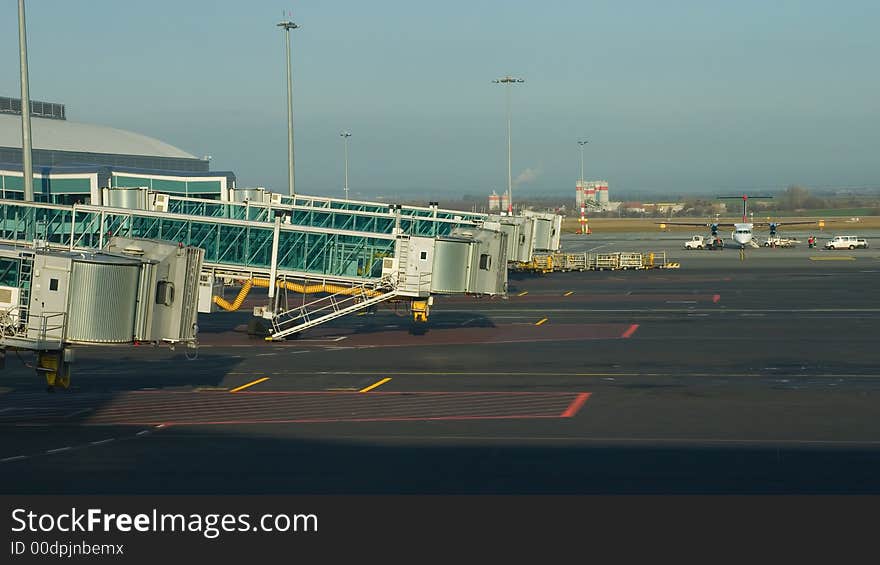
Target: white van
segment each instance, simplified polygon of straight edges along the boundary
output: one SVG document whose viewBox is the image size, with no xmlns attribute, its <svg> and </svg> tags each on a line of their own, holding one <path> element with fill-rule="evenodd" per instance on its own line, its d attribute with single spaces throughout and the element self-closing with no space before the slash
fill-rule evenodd
<svg viewBox="0 0 880 565">
<path fill-rule="evenodd" d="M 867 248 L 867 241 L 863 238 L 852 235 L 837 235 L 827 242 L 824 247 L 829 250 L 842 249 L 850 249 L 850 250 L 862 247 Z"/>
</svg>

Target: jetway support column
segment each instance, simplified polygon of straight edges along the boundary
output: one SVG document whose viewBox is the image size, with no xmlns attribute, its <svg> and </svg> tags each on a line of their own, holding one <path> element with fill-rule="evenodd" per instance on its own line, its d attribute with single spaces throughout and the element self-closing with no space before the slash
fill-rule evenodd
<svg viewBox="0 0 880 565">
<path fill-rule="evenodd" d="M 273 241 L 272 246 L 269 283 L 268 295 L 269 299 L 269 307 L 273 316 L 277 309 L 276 288 L 277 266 L 280 232 L 281 216 L 283 215 L 281 211 L 276 210 L 274 221 Z"/>
</svg>

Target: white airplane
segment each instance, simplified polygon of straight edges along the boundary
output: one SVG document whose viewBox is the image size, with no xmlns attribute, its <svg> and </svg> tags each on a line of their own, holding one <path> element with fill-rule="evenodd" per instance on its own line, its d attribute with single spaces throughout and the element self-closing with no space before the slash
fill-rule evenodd
<svg viewBox="0 0 880 565">
<path fill-rule="evenodd" d="M 782 222 L 755 222 L 749 221 L 747 207 L 749 199 L 769 199 L 773 196 L 754 196 L 750 197 L 744 193 L 742 196 L 723 196 L 718 198 L 723 199 L 742 199 L 743 205 L 742 222 L 728 223 L 717 222 L 700 223 L 678 222 L 656 222 L 669 225 L 705 226 L 710 228 L 713 239 L 718 239 L 717 229 L 722 226 L 729 226 L 733 228 L 730 238 L 741 250 L 748 246 L 757 246 L 753 240 L 753 229 L 757 226 L 767 226 L 769 229 L 769 237 L 776 237 L 778 227 L 782 225 Z M 813 221 L 796 221 L 792 222 L 785 222 L 789 225 L 806 224 L 816 223 Z"/>
</svg>

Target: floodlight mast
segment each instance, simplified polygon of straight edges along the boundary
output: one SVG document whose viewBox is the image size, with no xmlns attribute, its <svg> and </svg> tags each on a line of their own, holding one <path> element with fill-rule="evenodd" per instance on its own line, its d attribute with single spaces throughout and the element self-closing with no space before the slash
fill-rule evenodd
<svg viewBox="0 0 880 565">
<path fill-rule="evenodd" d="M 511 122 L 510 99 L 510 91 L 509 87 L 511 84 L 524 83 L 524 79 L 513 77 L 509 75 L 495 80 L 491 81 L 496 84 L 501 84 L 505 85 L 507 122 L 508 168 L 508 187 L 507 191 L 508 197 L 508 214 L 512 215 L 513 208 L 512 191 L 511 151 Z"/>
<path fill-rule="evenodd" d="M 288 19 L 278 23 L 277 26 L 282 28 L 285 33 L 285 47 L 287 67 L 287 99 L 288 131 L 288 192 L 291 197 L 295 196 L 294 144 L 293 129 L 292 76 L 291 65 L 290 42 L 290 30 L 299 28 L 299 25 Z"/>
<path fill-rule="evenodd" d="M 23 178 L 23 195 L 24 201 L 34 201 L 33 178 L 32 151 L 29 86 L 27 56 L 27 49 L 24 0 L 18 0 L 18 9 L 19 39 L 20 61 L 21 101 L 22 131 L 22 146 L 23 156 L 22 160 Z"/>
<path fill-rule="evenodd" d="M 587 140 L 578 140 L 577 143 L 580 149 L 580 178 L 581 184 L 583 187 L 584 179 L 584 146 L 590 142 Z"/>
<path fill-rule="evenodd" d="M 344 191 L 345 199 L 349 201 L 349 192 L 348 169 L 348 139 L 352 136 L 351 132 L 345 130 L 340 133 L 340 135 L 343 139 L 344 145 Z"/>
</svg>

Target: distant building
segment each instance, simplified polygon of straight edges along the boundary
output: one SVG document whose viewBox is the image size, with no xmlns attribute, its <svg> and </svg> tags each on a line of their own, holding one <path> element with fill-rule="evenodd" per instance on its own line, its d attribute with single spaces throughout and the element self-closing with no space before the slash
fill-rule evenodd
<svg viewBox="0 0 880 565">
<path fill-rule="evenodd" d="M 31 129 L 35 200 L 60 204 L 100 202 L 102 187 L 148 187 L 155 191 L 207 198 L 226 199 L 227 190 L 235 187 L 235 175 L 231 172 L 210 172 L 210 158 L 200 158 L 162 141 L 132 132 L 108 127 L 67 121 L 67 114 L 63 104 L 31 101 Z M 0 97 L 0 197 L 8 199 L 23 199 L 21 99 Z"/>
<path fill-rule="evenodd" d="M 655 213 L 659 215 L 667 215 L 678 212 L 684 209 L 685 205 L 680 203 L 645 203 L 644 207 L 647 213 Z"/>
<path fill-rule="evenodd" d="M 620 210 L 626 212 L 630 213 L 645 214 L 647 211 L 647 205 L 640 202 L 622 202 L 619 206 Z"/>
<path fill-rule="evenodd" d="M 599 204 L 599 210 L 610 210 L 608 187 L 608 181 L 576 181 L 576 204 L 578 208 L 586 204 L 591 202 Z"/>
<path fill-rule="evenodd" d="M 491 211 L 499 211 L 501 207 L 501 197 L 493 190 L 492 194 L 489 195 L 488 200 L 488 209 L 491 213 Z"/>
<path fill-rule="evenodd" d="M 598 203 L 606 208 L 609 201 L 609 196 L 608 185 L 607 181 L 594 181 L 595 191 L 595 198 Z"/>
</svg>

